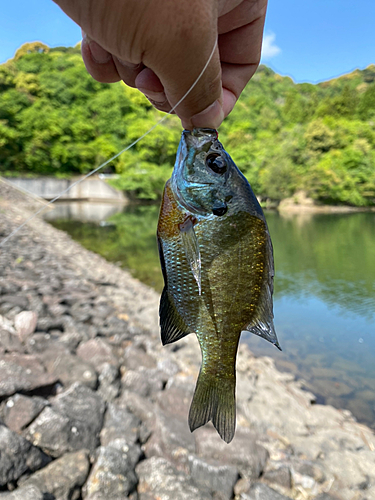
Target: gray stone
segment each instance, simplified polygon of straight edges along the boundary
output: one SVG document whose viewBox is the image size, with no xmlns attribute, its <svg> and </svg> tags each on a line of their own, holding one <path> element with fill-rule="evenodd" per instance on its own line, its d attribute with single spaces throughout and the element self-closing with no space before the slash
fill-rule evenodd
<svg viewBox="0 0 375 500">
<path fill-rule="evenodd" d="M 28 437 L 34 444 L 39 446 L 53 456 L 58 457 L 68 451 L 75 451 L 81 449 L 87 449 L 92 453 L 99 444 L 99 435 L 102 427 L 105 405 L 100 396 L 84 385 L 75 384 L 66 391 L 51 399 L 52 406 L 45 408 L 28 429 Z"/>
<path fill-rule="evenodd" d="M 148 354 L 146 352 L 141 346 L 137 346 L 131 345 L 126 350 L 124 354 L 124 363 L 126 367 L 132 370 L 137 370 L 141 366 L 147 368 L 155 368 L 156 364 L 155 360 Z"/>
<path fill-rule="evenodd" d="M 119 362 L 117 358 L 114 354 L 110 345 L 104 340 L 100 338 L 94 338 L 80 344 L 77 349 L 77 355 L 82 359 L 87 362 L 91 363 L 99 371 L 100 371 L 104 363 L 109 363 L 118 366 Z"/>
<path fill-rule="evenodd" d="M 235 466 L 223 465 L 218 462 L 212 461 L 211 463 L 193 455 L 188 456 L 188 462 L 191 476 L 195 484 L 199 487 L 214 493 L 220 493 L 222 498 L 229 500 L 233 497 L 233 489 L 239 477 L 238 469 Z"/>
<path fill-rule="evenodd" d="M 307 461 L 302 461 L 298 462 L 293 462 L 293 473 L 297 473 L 303 476 L 306 476 L 312 478 L 319 483 L 323 483 L 326 479 L 323 469 L 317 464 L 313 462 Z"/>
<path fill-rule="evenodd" d="M 23 309 L 27 308 L 29 304 L 27 297 L 18 294 L 16 295 L 4 295 L 0 296 L 0 304 L 5 305 L 3 304 L 8 304 L 12 306 L 12 307 L 17 306 Z"/>
<path fill-rule="evenodd" d="M 334 497 L 326 493 L 323 493 L 313 499 L 315 500 L 338 500 L 338 497 Z"/>
<path fill-rule="evenodd" d="M 98 451 L 98 456 L 89 476 L 85 489 L 86 489 L 87 499 L 92 500 L 121 500 L 127 496 L 135 487 L 137 483 L 137 478 L 135 474 L 134 469 L 142 453 L 140 447 L 136 445 L 129 445 L 124 438 L 113 441 L 107 446 L 101 446 Z"/>
<path fill-rule="evenodd" d="M 21 475 L 27 472 L 32 472 L 44 466 L 49 462 L 49 458 L 39 449 L 35 447 L 27 440 L 13 432 L 3 425 L 0 425 L 0 488 L 10 482 L 17 481 Z"/>
<path fill-rule="evenodd" d="M 155 410 L 155 405 L 150 400 L 130 391 L 124 391 L 120 398 L 120 404 L 126 406 L 131 412 L 141 420 L 146 422 L 151 421 L 154 419 L 156 408 Z"/>
<path fill-rule="evenodd" d="M 292 485 L 290 468 L 286 465 L 281 465 L 274 468 L 268 468 L 263 474 L 262 478 L 267 482 L 272 484 L 278 484 L 283 487 L 289 489 Z"/>
<path fill-rule="evenodd" d="M 0 356 L 0 397 L 9 396 L 17 392 L 25 392 L 51 385 L 57 382 L 57 377 L 52 374 L 47 373 L 45 368 L 38 358 L 33 355 L 26 355 L 15 353 L 10 354 L 4 354 Z"/>
<path fill-rule="evenodd" d="M 209 492 L 202 490 L 200 491 L 186 475 L 180 472 L 166 459 L 159 457 L 153 457 L 139 463 L 135 470 L 139 478 L 138 491 L 138 496 L 139 500 L 157 500 L 161 499 L 170 500 L 212 500 L 212 496 Z"/>
<path fill-rule="evenodd" d="M 121 380 L 124 389 L 132 391 L 144 397 L 149 397 L 153 393 L 160 391 L 163 389 L 164 382 L 162 378 L 161 373 L 156 370 L 152 369 L 145 369 L 144 367 L 140 367 L 137 371 L 133 370 L 127 370 L 124 374 Z"/>
<path fill-rule="evenodd" d="M 68 453 L 48 465 L 28 478 L 23 482 L 24 486 L 28 486 L 32 485 L 36 487 L 45 494 L 53 495 L 54 500 L 70 500 L 81 496 L 81 488 L 85 482 L 89 472 L 90 464 L 87 452 L 83 450 L 73 453 Z"/>
<path fill-rule="evenodd" d="M 38 316 L 35 312 L 31 311 L 23 311 L 15 316 L 14 321 L 14 325 L 20 340 L 23 342 L 30 336 L 34 333 L 37 324 Z"/>
<path fill-rule="evenodd" d="M 66 391 L 60 394 L 51 400 L 52 406 L 63 415 L 68 418 L 72 426 L 72 434 L 74 438 L 71 442 L 71 451 L 86 448 L 92 451 L 99 445 L 99 435 L 102 427 L 105 408 L 105 404 L 100 396 L 87 387 L 83 385 L 76 383 Z"/>
<path fill-rule="evenodd" d="M 120 373 L 119 368 L 109 363 L 104 363 L 101 368 L 99 376 L 99 385 L 98 392 L 101 396 L 106 402 L 110 402 L 114 400 L 120 394 L 121 388 L 121 384 Z"/>
<path fill-rule="evenodd" d="M 33 485 L 27 485 L 18 488 L 12 492 L 0 493 L 0 499 L 3 500 L 45 500 L 43 493 L 37 487 Z"/>
<path fill-rule="evenodd" d="M 126 408 L 118 406 L 114 404 L 109 404 L 105 415 L 103 427 L 100 434 L 101 444 L 104 446 L 108 445 L 112 440 L 123 438 L 130 445 L 134 444 L 138 440 L 141 421 L 126 409 Z"/>
<path fill-rule="evenodd" d="M 12 431 L 19 432 L 21 431 L 35 419 L 48 404 L 48 401 L 39 397 L 29 397 L 19 394 L 15 394 L 14 396 L 8 399 L 4 406 L 3 415 L 4 422 Z"/>
<path fill-rule="evenodd" d="M 20 341 L 16 335 L 4 329 L 0 329 L 0 349 L 4 352 L 19 352 L 23 351 L 23 347 Z"/>
<path fill-rule="evenodd" d="M 54 457 L 58 457 L 71 450 L 75 435 L 76 429 L 68 418 L 62 415 L 54 409 L 50 407 L 46 407 L 28 428 L 26 436 L 28 440 L 32 442 L 36 446 L 40 447 L 50 455 Z"/>
<path fill-rule="evenodd" d="M 204 458 L 217 460 L 224 464 L 233 465 L 237 467 L 241 473 L 241 475 L 250 479 L 255 479 L 259 477 L 263 471 L 268 458 L 268 453 L 266 449 L 257 443 L 257 435 L 245 428 L 237 428 L 235 436 L 232 442 L 228 445 L 220 438 L 215 429 L 211 426 L 206 426 L 195 431 L 196 441 L 196 454 Z"/>
<path fill-rule="evenodd" d="M 254 483 L 251 487 L 248 493 L 241 496 L 241 500 L 289 500 L 289 497 L 282 495 L 273 489 L 262 483 Z"/>
<path fill-rule="evenodd" d="M 74 383 L 80 383 L 92 389 L 97 388 L 97 374 L 92 364 L 86 362 L 76 356 L 70 354 L 65 348 L 58 351 L 48 350 L 48 352 L 43 353 L 43 359 L 46 367 L 49 372 L 58 378 L 65 387 L 68 387 Z"/>
</svg>

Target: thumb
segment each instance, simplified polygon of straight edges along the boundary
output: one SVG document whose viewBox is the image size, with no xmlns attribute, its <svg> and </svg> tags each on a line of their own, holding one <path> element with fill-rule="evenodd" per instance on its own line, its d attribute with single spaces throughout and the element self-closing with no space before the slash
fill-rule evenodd
<svg viewBox="0 0 375 500">
<path fill-rule="evenodd" d="M 190 129 L 194 127 L 218 128 L 224 118 L 224 113 L 222 105 L 222 91 L 221 68 L 218 48 L 216 43 L 217 37 L 217 17 L 212 8 L 212 12 L 202 13 L 202 5 L 207 2 L 200 2 L 201 9 L 191 8 L 196 2 L 189 2 L 187 12 L 183 13 L 184 19 L 180 24 L 176 18 L 173 28 L 166 31 L 159 45 L 149 52 L 145 51 L 143 60 L 144 64 L 154 72 L 161 82 L 167 99 L 171 106 L 175 106 L 188 91 L 186 96 L 175 110 L 181 120 L 184 127 Z"/>
</svg>

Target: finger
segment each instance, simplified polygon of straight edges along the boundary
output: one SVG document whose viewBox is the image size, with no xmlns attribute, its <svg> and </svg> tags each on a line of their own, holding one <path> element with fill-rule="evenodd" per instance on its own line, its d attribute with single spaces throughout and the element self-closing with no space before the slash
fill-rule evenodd
<svg viewBox="0 0 375 500">
<path fill-rule="evenodd" d="M 164 88 L 160 80 L 157 76 L 152 70 L 148 68 L 144 68 L 137 76 L 135 80 L 135 84 L 138 89 L 144 94 L 157 109 L 168 112 L 172 108 L 168 100 L 164 91 Z"/>
<path fill-rule="evenodd" d="M 178 11 L 174 13 L 174 23 L 165 23 L 167 27 L 157 48 L 150 47 L 144 53 L 144 64 L 151 68 L 158 77 L 165 91 L 166 97 L 171 104 L 175 105 L 193 85 L 207 62 L 215 45 L 217 34 L 217 16 L 210 2 L 193 1 L 178 3 Z M 221 106 L 221 69 L 217 47 L 209 64 L 200 79 L 177 108 L 176 112 L 183 122 L 184 126 L 190 128 L 198 124 L 191 121 L 192 117 L 210 107 L 199 126 L 217 128 L 223 120 L 223 112 Z M 169 49 L 160 51 L 161 46 Z M 214 101 L 219 101 L 213 107 Z"/>
<path fill-rule="evenodd" d="M 219 49 L 222 63 L 241 64 L 259 64 L 261 53 L 262 40 L 264 23 L 264 18 L 262 17 L 256 19 L 252 22 L 246 25 L 219 36 Z"/>
<path fill-rule="evenodd" d="M 224 5 L 222 9 L 219 13 L 218 26 L 218 33 L 221 34 L 231 31 L 248 24 L 259 18 L 265 18 L 267 6 L 267 0 L 244 0 L 236 6 L 232 5 L 229 11 Z"/>
<path fill-rule="evenodd" d="M 117 71 L 121 79 L 129 86 L 135 88 L 136 86 L 135 82 L 137 77 L 139 73 L 143 70 L 144 66 L 142 63 L 136 64 L 121 60 L 117 57 L 113 56 L 114 63 Z"/>
<path fill-rule="evenodd" d="M 238 65 L 234 64 L 222 63 L 222 70 L 223 94 L 223 105 L 224 115 L 227 116 L 232 110 L 237 100 L 250 79 L 254 74 L 259 64 Z"/>
<path fill-rule="evenodd" d="M 95 80 L 104 83 L 112 83 L 121 80 L 112 57 L 107 51 L 94 41 L 85 36 L 82 41 L 81 48 L 82 57 L 87 70 Z"/>
</svg>

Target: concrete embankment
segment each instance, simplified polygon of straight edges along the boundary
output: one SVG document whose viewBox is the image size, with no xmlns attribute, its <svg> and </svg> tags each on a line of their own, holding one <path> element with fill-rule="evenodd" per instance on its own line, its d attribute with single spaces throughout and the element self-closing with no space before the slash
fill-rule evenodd
<svg viewBox="0 0 375 500">
<path fill-rule="evenodd" d="M 171 346 L 161 347 L 158 329 L 158 295 L 124 271 L 85 249 L 41 219 L 34 219 L 0 249 L 0 498 L 11 500 L 118 500 L 126 498 L 142 500 L 282 500 L 290 498 L 302 500 L 375 500 L 375 436 L 369 428 L 356 422 L 350 412 L 316 404 L 314 396 L 305 391 L 293 375 L 277 371 L 271 358 L 255 358 L 245 346 L 241 346 L 237 368 L 237 432 L 230 446 L 222 442 L 210 424 L 191 434 L 187 424 L 188 411 L 200 363 L 198 344 L 193 334 Z M 37 203 L 0 184 L 0 241 L 25 220 Z"/>
</svg>

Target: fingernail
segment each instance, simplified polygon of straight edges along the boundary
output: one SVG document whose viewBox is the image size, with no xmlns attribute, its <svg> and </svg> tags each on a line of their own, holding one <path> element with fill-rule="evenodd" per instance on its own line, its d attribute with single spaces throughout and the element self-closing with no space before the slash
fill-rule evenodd
<svg viewBox="0 0 375 500">
<path fill-rule="evenodd" d="M 201 112 L 195 115 L 191 118 L 191 122 L 194 127 L 201 128 L 212 128 L 216 129 L 220 126 L 224 119 L 224 111 L 218 99 L 214 103 Z"/>
<path fill-rule="evenodd" d="M 96 42 L 92 40 L 91 41 L 87 35 L 86 34 L 85 39 L 88 44 L 89 45 L 92 58 L 95 62 L 99 64 L 103 64 L 107 63 L 111 60 L 112 56 L 111 54 L 102 47 Z"/>
<path fill-rule="evenodd" d="M 167 100 L 166 95 L 164 92 L 158 92 L 147 90 L 149 89 L 138 88 L 149 100 L 159 104 L 163 104 Z"/>
</svg>

